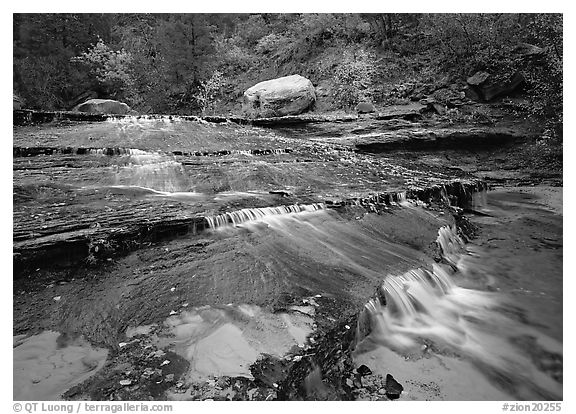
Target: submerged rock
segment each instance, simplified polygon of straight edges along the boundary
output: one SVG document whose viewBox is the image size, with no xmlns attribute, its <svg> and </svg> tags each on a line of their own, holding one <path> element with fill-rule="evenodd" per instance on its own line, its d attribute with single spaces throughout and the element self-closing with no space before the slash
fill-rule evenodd
<svg viewBox="0 0 576 414">
<path fill-rule="evenodd" d="M 304 112 L 311 108 L 316 100 L 316 95 L 314 87 L 310 80 L 299 75 L 291 75 L 258 83 L 244 92 L 243 110 L 250 115 L 260 117 L 274 117 L 290 115 L 296 115 Z"/>
</svg>

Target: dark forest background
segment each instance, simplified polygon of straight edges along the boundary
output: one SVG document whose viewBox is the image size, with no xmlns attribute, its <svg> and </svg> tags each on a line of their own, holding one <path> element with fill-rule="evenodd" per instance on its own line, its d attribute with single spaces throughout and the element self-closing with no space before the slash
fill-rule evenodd
<svg viewBox="0 0 576 414">
<path fill-rule="evenodd" d="M 556 131 L 562 123 L 562 73 L 563 51 L 562 15 L 555 14 L 260 14 L 13 14 L 13 92 L 23 99 L 27 108 L 50 110 L 70 109 L 87 96 L 122 100 L 141 113 L 238 113 L 243 92 L 257 82 L 285 75 L 300 74 L 313 82 L 320 97 L 317 112 L 348 110 L 361 101 L 368 100 L 380 105 L 404 103 L 421 87 L 459 84 L 478 71 L 487 71 L 495 78 L 508 79 L 520 71 L 525 80 L 525 111 L 541 118 Z M 521 42 L 545 49 L 538 59 L 526 60 L 513 52 Z"/>
</svg>

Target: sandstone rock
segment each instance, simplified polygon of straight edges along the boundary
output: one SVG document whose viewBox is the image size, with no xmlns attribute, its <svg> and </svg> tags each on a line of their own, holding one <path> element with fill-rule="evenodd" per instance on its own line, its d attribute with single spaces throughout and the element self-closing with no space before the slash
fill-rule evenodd
<svg viewBox="0 0 576 414">
<path fill-rule="evenodd" d="M 81 104 L 80 104 L 73 109 L 73 111 L 78 112 L 92 113 L 103 114 L 127 114 L 131 111 L 130 107 L 126 104 L 118 101 L 107 99 L 91 99 Z"/>
<path fill-rule="evenodd" d="M 316 100 L 316 95 L 314 87 L 310 80 L 299 75 L 291 75 L 258 83 L 244 92 L 243 110 L 250 115 L 264 117 L 273 117 L 299 114 L 306 111 L 312 107 Z"/>
<path fill-rule="evenodd" d="M 481 71 L 476 73 L 472 76 L 467 79 L 467 83 L 472 86 L 480 86 L 484 84 L 488 79 L 490 76 L 490 74 L 486 72 Z"/>
<path fill-rule="evenodd" d="M 374 105 L 368 102 L 362 102 L 357 105 L 356 109 L 358 113 L 372 113 L 376 111 Z"/>
<path fill-rule="evenodd" d="M 524 76 L 519 72 L 517 72 L 506 81 L 496 81 L 491 75 L 486 72 L 478 72 L 467 80 L 469 88 L 466 92 L 466 96 L 471 99 L 479 101 L 490 101 L 498 97 L 510 94 L 517 90 L 524 82 Z"/>
<path fill-rule="evenodd" d="M 512 93 L 521 86 L 524 82 L 524 77 L 520 72 L 516 72 L 508 81 L 486 85 L 482 89 L 484 100 L 489 101 L 501 96 L 507 95 Z"/>
</svg>

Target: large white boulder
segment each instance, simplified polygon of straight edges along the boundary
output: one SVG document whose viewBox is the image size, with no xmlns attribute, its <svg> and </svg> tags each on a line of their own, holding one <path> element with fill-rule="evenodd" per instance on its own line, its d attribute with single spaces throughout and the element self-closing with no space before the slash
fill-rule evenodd
<svg viewBox="0 0 576 414">
<path fill-rule="evenodd" d="M 126 114 L 130 111 L 130 107 L 126 104 L 115 100 L 105 99 L 91 99 L 87 101 L 76 106 L 72 111 L 79 112 L 102 114 Z"/>
<path fill-rule="evenodd" d="M 316 95 L 314 87 L 309 79 L 298 75 L 292 75 L 258 83 L 244 92 L 243 109 L 246 113 L 253 116 L 268 117 L 273 117 L 299 114 L 311 108 L 316 100 Z"/>
</svg>

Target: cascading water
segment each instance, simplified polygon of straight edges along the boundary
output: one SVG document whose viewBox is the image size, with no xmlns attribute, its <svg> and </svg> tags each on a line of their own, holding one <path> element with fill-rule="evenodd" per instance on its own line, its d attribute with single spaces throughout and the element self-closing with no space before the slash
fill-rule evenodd
<svg viewBox="0 0 576 414">
<path fill-rule="evenodd" d="M 312 212 L 325 209 L 325 205 L 322 203 L 315 203 L 309 205 L 299 204 L 284 206 L 260 208 L 249 208 L 241 210 L 209 217 L 206 218 L 210 229 L 215 229 L 227 226 L 237 226 L 246 222 L 260 220 L 268 216 L 274 216 L 306 212 Z"/>
<path fill-rule="evenodd" d="M 437 242 L 444 258 L 450 265 L 434 264 L 431 270 L 419 268 L 400 275 L 388 275 L 381 286 L 377 296 L 367 303 L 359 318 L 357 356 L 374 346 L 383 346 L 397 354 L 407 356 L 422 355 L 422 350 L 431 345 L 440 353 L 454 353 L 470 361 L 489 378 L 496 381 L 515 398 L 530 399 L 562 399 L 562 374 L 552 369 L 546 369 L 547 363 L 540 358 L 562 357 L 562 344 L 531 326 L 506 315 L 514 313 L 514 308 L 507 305 L 498 293 L 459 287 L 457 281 L 469 277 L 465 266 L 459 266 L 460 260 L 468 254 L 463 243 L 453 227 L 442 227 L 439 231 Z M 527 353 L 520 345 L 528 342 L 540 350 L 539 355 Z"/>
<path fill-rule="evenodd" d="M 187 181 L 182 164 L 176 161 L 171 157 L 156 153 L 139 152 L 135 152 L 125 157 L 119 162 L 122 164 L 114 167 L 115 179 L 114 185 L 119 186 L 127 186 L 143 188 L 163 192 L 168 192 L 172 193 L 187 189 Z"/>
</svg>

